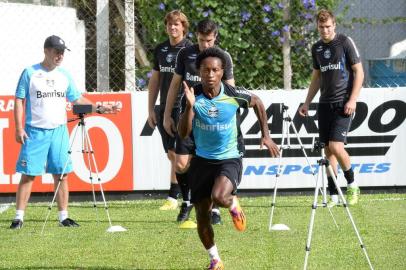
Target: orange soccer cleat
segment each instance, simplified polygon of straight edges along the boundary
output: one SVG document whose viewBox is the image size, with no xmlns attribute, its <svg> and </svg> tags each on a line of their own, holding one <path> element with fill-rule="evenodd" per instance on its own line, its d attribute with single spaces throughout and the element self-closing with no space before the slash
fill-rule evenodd
<svg viewBox="0 0 406 270">
<path fill-rule="evenodd" d="M 224 270 L 224 265 L 221 260 L 217 259 L 212 259 L 210 262 L 210 264 L 208 268 L 208 270 Z"/>
<path fill-rule="evenodd" d="M 231 209 L 229 211 L 232 217 L 233 222 L 236 229 L 237 230 L 243 232 L 241 231 L 245 231 L 246 227 L 246 218 L 244 213 L 242 209 L 236 196 L 234 196 L 233 201 L 234 199 L 234 204 L 235 206 Z"/>
</svg>

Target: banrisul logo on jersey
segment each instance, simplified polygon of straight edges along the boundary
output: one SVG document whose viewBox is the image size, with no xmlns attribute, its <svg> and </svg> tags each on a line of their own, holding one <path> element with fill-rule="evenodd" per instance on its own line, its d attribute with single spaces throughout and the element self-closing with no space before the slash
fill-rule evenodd
<svg viewBox="0 0 406 270">
<path fill-rule="evenodd" d="M 325 72 L 329 70 L 342 70 L 344 66 L 341 62 L 336 63 L 338 64 L 333 64 L 329 63 L 329 64 L 324 66 L 320 66 L 320 68 L 321 72 Z"/>
<path fill-rule="evenodd" d="M 36 93 L 36 97 L 39 98 L 64 98 L 66 95 L 66 93 L 62 91 L 52 90 L 54 91 L 41 91 L 37 90 Z"/>
<path fill-rule="evenodd" d="M 197 58 L 197 54 L 192 54 L 188 56 L 188 59 L 195 60 Z"/>
</svg>

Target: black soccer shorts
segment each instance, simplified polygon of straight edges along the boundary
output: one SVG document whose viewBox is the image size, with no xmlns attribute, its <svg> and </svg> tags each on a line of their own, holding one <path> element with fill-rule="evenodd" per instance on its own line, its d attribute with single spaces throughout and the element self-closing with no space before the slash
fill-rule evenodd
<svg viewBox="0 0 406 270">
<path fill-rule="evenodd" d="M 351 123 L 354 115 L 348 115 L 344 114 L 344 106 L 345 102 L 341 102 L 327 103 L 319 103 L 317 111 L 318 115 L 319 135 L 319 140 L 327 146 L 330 141 L 334 141 L 346 143 L 348 133 L 350 129 Z"/>
<path fill-rule="evenodd" d="M 161 136 L 163 147 L 165 151 L 165 153 L 168 153 L 168 150 L 174 150 L 175 148 L 175 144 L 176 138 L 169 135 L 165 130 L 163 124 L 164 116 L 164 112 L 165 106 L 163 106 L 163 110 L 161 107 L 158 111 L 157 116 L 157 126 Z M 174 108 L 171 115 L 175 122 L 175 125 L 177 125 L 179 119 L 180 113 L 179 108 Z"/>
<path fill-rule="evenodd" d="M 191 203 L 197 203 L 206 198 L 210 198 L 211 196 L 213 186 L 216 178 L 221 175 L 227 177 L 233 185 L 233 190 L 232 194 L 236 194 L 238 185 L 240 184 L 242 175 L 242 158 L 236 158 L 221 160 L 206 159 L 198 156 L 193 156 L 188 172 L 189 186 L 191 190 Z"/>
</svg>

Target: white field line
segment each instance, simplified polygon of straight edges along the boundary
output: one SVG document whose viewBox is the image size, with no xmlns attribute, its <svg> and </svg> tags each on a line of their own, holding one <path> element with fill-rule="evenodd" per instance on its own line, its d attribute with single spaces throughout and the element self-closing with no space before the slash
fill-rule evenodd
<svg viewBox="0 0 406 270">
<path fill-rule="evenodd" d="M 0 214 L 6 211 L 7 211 L 10 206 L 10 204 L 0 204 Z"/>
<path fill-rule="evenodd" d="M 393 197 L 384 198 L 368 199 L 362 196 L 362 193 L 361 196 L 362 201 L 404 201 L 406 200 L 406 196 L 405 198 Z M 130 203 L 130 204 L 134 202 L 142 202 L 143 200 L 144 199 L 140 199 L 138 200 L 123 200 L 125 201 L 118 200 L 114 200 L 114 204 L 123 205 Z M 89 204 L 90 205 L 94 202 L 89 202 L 73 202 L 68 205 L 77 206 L 81 206 L 85 204 Z M 103 201 L 97 201 L 97 205 L 103 204 Z M 150 199 L 145 199 L 148 200 L 152 200 Z M 109 205 L 109 202 L 106 203 Z M 161 199 L 157 199 L 155 200 L 159 200 Z"/>
<path fill-rule="evenodd" d="M 366 202 L 369 201 L 405 201 L 406 197 L 404 198 L 398 198 L 400 197 L 394 198 L 392 197 L 384 198 L 368 199 L 362 196 L 362 193 L 361 195 L 361 199 Z M 135 203 L 142 203 L 143 199 L 135 200 L 113 200 L 115 205 L 123 205 Z M 83 202 L 73 202 L 69 203 L 69 205 L 74 206 L 92 205 L 94 201 L 85 201 Z M 0 213 L 5 212 L 11 205 L 12 204 L 0 204 Z M 101 207 L 105 207 L 103 201 L 97 201 L 97 206 Z M 107 206 L 109 206 L 111 201 L 107 201 Z M 144 199 L 147 200 L 153 200 L 151 199 Z M 49 205 L 49 202 L 45 204 Z M 155 200 L 159 200 L 161 199 L 157 199 Z"/>
<path fill-rule="evenodd" d="M 406 200 L 406 198 L 379 198 L 375 199 L 367 199 L 364 201 L 401 201 Z"/>
</svg>

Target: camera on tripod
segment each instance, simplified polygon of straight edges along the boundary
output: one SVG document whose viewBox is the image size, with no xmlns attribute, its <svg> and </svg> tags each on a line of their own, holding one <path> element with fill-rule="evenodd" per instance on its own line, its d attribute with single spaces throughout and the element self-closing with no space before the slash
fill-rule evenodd
<svg viewBox="0 0 406 270">
<path fill-rule="evenodd" d="M 73 107 L 73 114 L 77 115 L 81 115 L 88 114 L 92 113 L 93 109 L 91 104 L 74 104 Z"/>
</svg>

